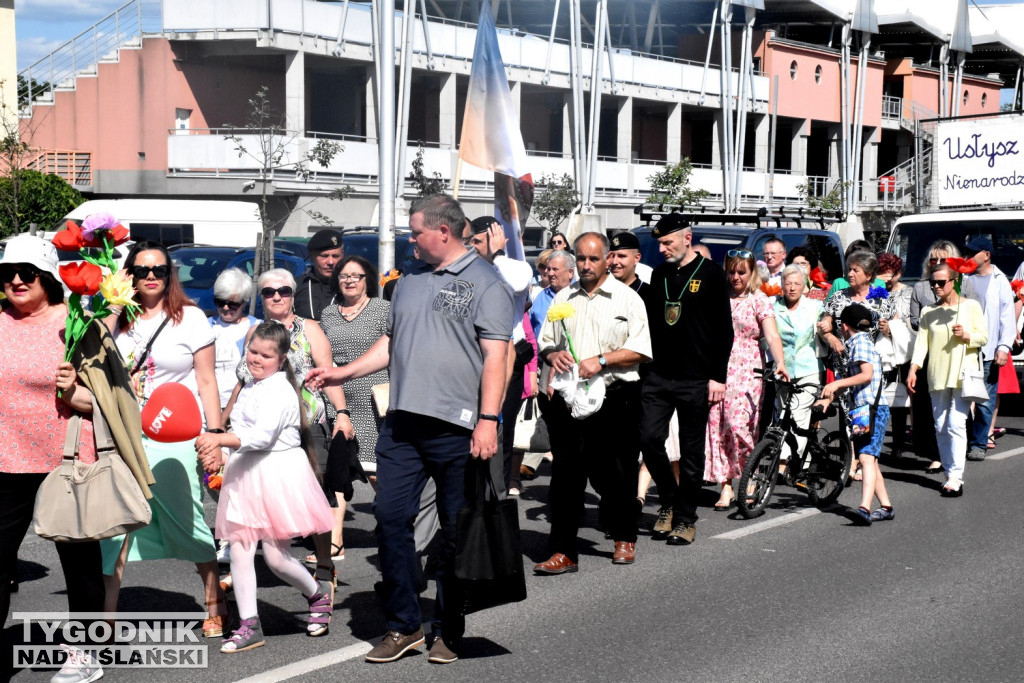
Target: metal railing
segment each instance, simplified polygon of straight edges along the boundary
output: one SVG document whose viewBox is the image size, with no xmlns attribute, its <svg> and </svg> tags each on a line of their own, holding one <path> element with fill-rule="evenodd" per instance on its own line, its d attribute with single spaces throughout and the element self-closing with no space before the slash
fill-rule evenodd
<svg viewBox="0 0 1024 683">
<path fill-rule="evenodd" d="M 68 150 L 39 150 L 37 156 L 25 162 L 24 168 L 58 176 L 71 185 L 77 187 L 91 187 L 93 183 L 92 176 L 91 153 L 86 151 Z"/>
<path fill-rule="evenodd" d="M 119 50 L 125 48 L 140 48 L 143 35 L 162 33 L 162 5 L 160 0 L 132 0 L 116 10 L 19 73 L 28 85 L 28 98 L 22 109 L 22 116 L 31 116 L 31 109 L 36 100 L 56 90 L 73 88 L 75 78 L 81 75 L 95 75 L 99 64 L 106 61 L 117 61 Z"/>
<path fill-rule="evenodd" d="M 882 100 L 882 118 L 886 120 L 899 120 L 902 118 L 903 98 L 883 95 Z"/>
</svg>

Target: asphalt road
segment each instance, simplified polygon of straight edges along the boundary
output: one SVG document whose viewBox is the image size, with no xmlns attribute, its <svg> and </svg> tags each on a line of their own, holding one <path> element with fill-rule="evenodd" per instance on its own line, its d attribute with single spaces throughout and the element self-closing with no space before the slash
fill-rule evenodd
<svg viewBox="0 0 1024 683">
<path fill-rule="evenodd" d="M 963 498 L 940 498 L 941 475 L 925 475 L 923 460 L 910 456 L 883 463 L 897 518 L 865 528 L 852 525 L 852 510 L 859 502 L 859 484 L 844 492 L 837 505 L 821 512 L 808 507 L 804 494 L 781 487 L 764 517 L 752 521 L 710 510 L 718 494 L 706 488 L 694 545 L 674 548 L 641 536 L 634 566 L 611 565 L 612 544 L 596 528 L 596 508 L 588 507 L 579 574 L 529 578 L 527 601 L 469 616 L 464 657 L 450 666 L 430 665 L 422 652 L 387 665 L 366 664 L 361 657 L 385 631 L 373 586 L 378 577 L 368 487 L 359 487 L 346 527 L 347 559 L 337 564 L 341 578 L 330 635 L 317 639 L 304 636 L 305 601 L 260 565 L 260 610 L 268 645 L 245 654 L 221 655 L 212 639 L 207 670 L 105 669 L 108 681 L 392 681 L 486 681 L 504 679 L 561 681 L 1020 681 L 1024 670 L 1024 556 L 1018 483 L 1024 480 L 1024 418 L 1013 416 L 999 420 L 1009 431 L 985 463 L 968 463 Z M 129 565 L 121 601 L 122 610 L 200 611 L 201 586 L 192 566 L 175 560 Z M 12 611 L 66 610 L 62 577 L 53 545 L 30 535 L 20 552 L 21 590 L 14 596 Z M 525 563 L 546 559 L 548 466 L 536 480 L 527 483 L 520 505 Z M 22 640 L 21 626 L 7 621 L 0 646 L 5 656 Z M 19 683 L 47 681 L 53 671 L 18 670 L 12 678 Z M 433 609 L 433 584 L 422 600 L 426 614 Z M 645 518 L 649 525 L 656 510 L 652 491 Z M 43 642 L 37 629 L 31 642 Z"/>
</svg>

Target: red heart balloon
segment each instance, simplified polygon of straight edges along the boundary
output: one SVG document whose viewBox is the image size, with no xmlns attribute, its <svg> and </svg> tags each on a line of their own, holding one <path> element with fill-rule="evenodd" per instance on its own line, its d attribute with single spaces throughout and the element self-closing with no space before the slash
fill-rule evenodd
<svg viewBox="0 0 1024 683">
<path fill-rule="evenodd" d="M 166 443 L 188 441 L 198 436 L 202 428 L 202 419 L 196 398 L 192 391 L 181 383 L 171 382 L 162 385 L 155 389 L 142 411 L 141 415 L 143 432 L 152 440 Z"/>
</svg>

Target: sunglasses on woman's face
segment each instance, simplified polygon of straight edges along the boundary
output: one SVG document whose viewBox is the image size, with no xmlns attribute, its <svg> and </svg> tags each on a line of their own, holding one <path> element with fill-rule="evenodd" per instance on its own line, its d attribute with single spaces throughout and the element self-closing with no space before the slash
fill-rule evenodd
<svg viewBox="0 0 1024 683">
<path fill-rule="evenodd" d="M 294 290 L 289 286 L 285 286 L 277 288 L 269 287 L 261 288 L 261 294 L 263 298 L 273 298 L 277 293 L 283 298 L 288 298 L 292 296 Z"/>
<path fill-rule="evenodd" d="M 0 281 L 4 284 L 12 283 L 16 274 L 23 284 L 31 284 L 38 278 L 40 273 L 39 269 L 32 265 L 27 263 L 20 263 L 16 264 L 4 264 L 0 265 Z"/>
<path fill-rule="evenodd" d="M 134 266 L 132 269 L 132 273 L 135 278 L 140 279 L 148 278 L 149 274 L 151 273 L 158 279 L 163 279 L 167 277 L 169 273 L 169 267 L 165 264 L 154 266 Z"/>
<path fill-rule="evenodd" d="M 944 280 L 931 279 L 929 282 L 932 288 L 938 287 L 939 288 L 944 288 L 945 286 L 951 280 Z"/>
<path fill-rule="evenodd" d="M 226 307 L 231 311 L 236 311 L 243 305 L 242 302 L 216 298 L 214 300 L 217 308 L 222 308 Z"/>
<path fill-rule="evenodd" d="M 944 258 L 933 257 L 929 258 L 929 260 L 930 265 L 936 265 L 940 263 L 945 263 L 946 259 Z"/>
</svg>

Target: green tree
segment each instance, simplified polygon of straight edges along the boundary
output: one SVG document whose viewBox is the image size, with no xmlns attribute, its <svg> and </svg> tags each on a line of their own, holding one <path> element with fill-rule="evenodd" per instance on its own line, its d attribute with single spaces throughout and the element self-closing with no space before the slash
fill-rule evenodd
<svg viewBox="0 0 1024 683">
<path fill-rule="evenodd" d="M 39 81 L 33 78 L 27 79 L 18 74 L 17 82 L 18 108 L 22 109 L 31 104 L 31 100 L 41 95 L 45 91 L 49 89 L 50 84 L 44 81 Z"/>
<path fill-rule="evenodd" d="M 11 176 L 0 177 L 0 230 L 0 234 L 4 237 L 21 232 L 31 223 L 36 223 L 43 229 L 52 229 L 67 213 L 85 201 L 80 192 L 58 176 L 28 169 L 18 171 L 17 184 Z"/>
<path fill-rule="evenodd" d="M 287 173 L 288 178 L 308 181 L 311 174 L 310 165 L 327 166 L 343 149 L 341 143 L 331 140 L 319 138 L 304 154 L 293 156 L 303 132 L 287 130 L 285 119 L 272 105 L 268 86 L 261 86 L 253 98 L 249 99 L 247 119 L 244 125 L 224 124 L 233 131 L 223 137 L 234 143 L 239 158 L 249 158 L 256 166 L 256 183 L 260 189 L 259 202 L 263 226 L 262 249 L 253 272 L 254 281 L 263 272 L 274 267 L 273 241 L 284 219 L 274 220 L 269 213 L 269 186 L 276 174 Z M 330 223 L 330 219 L 320 212 L 305 208 L 316 199 L 312 199 L 297 207 L 318 222 Z M 333 200 L 344 200 L 353 190 L 349 185 L 332 190 L 326 197 Z M 255 307 L 255 298 L 250 304 L 250 313 Z"/>
<path fill-rule="evenodd" d="M 805 184 L 797 185 L 797 189 L 803 201 L 805 201 L 808 207 L 812 209 L 835 210 L 842 210 L 844 203 L 844 197 L 848 188 L 853 184 L 851 180 L 843 182 L 836 182 L 834 186 L 828 192 L 823 195 L 812 195 L 812 188 L 809 183 Z"/>
<path fill-rule="evenodd" d="M 424 155 L 425 151 L 421 143 L 418 149 L 416 156 L 412 163 L 413 172 L 408 178 L 413 182 L 417 189 L 417 196 L 422 197 L 445 193 L 447 186 L 440 173 L 435 171 L 429 175 L 424 171 Z"/>
<path fill-rule="evenodd" d="M 549 230 L 555 231 L 563 221 L 570 216 L 580 201 L 580 196 L 576 188 L 573 178 L 567 174 L 563 174 L 560 178 L 554 174 L 541 176 L 538 185 L 545 188 L 535 197 L 531 212 L 538 220 L 546 222 Z"/>
<path fill-rule="evenodd" d="M 649 177 L 651 184 L 651 193 L 648 198 L 648 202 L 658 204 L 665 204 L 683 206 L 694 205 L 711 194 L 707 190 L 690 188 L 689 183 L 694 168 L 689 158 L 685 157 L 676 163 L 668 165 L 662 170 Z"/>
</svg>

